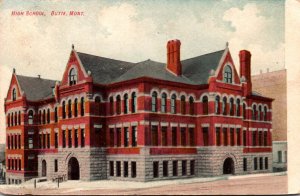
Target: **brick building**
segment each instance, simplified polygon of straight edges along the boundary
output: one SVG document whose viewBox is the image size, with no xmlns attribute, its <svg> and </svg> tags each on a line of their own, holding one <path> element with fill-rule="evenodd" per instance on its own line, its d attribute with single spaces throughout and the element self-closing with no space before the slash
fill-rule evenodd
<svg viewBox="0 0 300 196">
<path fill-rule="evenodd" d="M 269 72 L 269 71 L 252 76 L 253 90 L 257 91 L 261 93 L 266 96 L 274 98 L 274 101 L 272 105 L 272 126 L 273 132 L 272 136 L 273 146 L 273 170 L 278 171 L 287 170 L 287 86 L 286 69 L 282 69 L 284 70 L 280 70 Z"/>
<path fill-rule="evenodd" d="M 272 99 L 253 92 L 251 78 L 251 53 L 245 50 L 240 51 L 240 77 L 237 73 L 228 46 L 223 50 L 180 61 L 180 40 L 172 40 L 167 43 L 167 63 L 161 63 L 150 60 L 134 63 L 115 60 L 78 52 L 73 47 L 61 81 L 47 80 L 39 77 L 18 76 L 14 70 L 5 102 L 6 124 L 6 151 L 7 183 L 19 183 L 31 178 L 45 176 L 48 180 L 58 177 L 71 180 L 89 180 L 108 179 L 142 181 L 195 177 L 214 176 L 226 174 L 242 174 L 270 172 L 272 164 Z"/>
</svg>

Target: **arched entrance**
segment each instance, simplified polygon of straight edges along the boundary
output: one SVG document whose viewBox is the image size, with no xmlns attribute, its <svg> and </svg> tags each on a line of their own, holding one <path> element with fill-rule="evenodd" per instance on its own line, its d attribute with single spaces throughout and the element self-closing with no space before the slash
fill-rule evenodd
<svg viewBox="0 0 300 196">
<path fill-rule="evenodd" d="M 45 160 L 43 160 L 42 163 L 42 177 L 48 176 L 47 175 L 47 164 Z"/>
<path fill-rule="evenodd" d="M 70 158 L 70 159 L 68 163 L 68 180 L 79 180 L 80 176 L 80 170 L 78 160 L 74 157 Z"/>
<path fill-rule="evenodd" d="M 234 174 L 234 163 L 232 159 L 233 158 L 226 158 L 223 165 L 223 174 Z"/>
</svg>

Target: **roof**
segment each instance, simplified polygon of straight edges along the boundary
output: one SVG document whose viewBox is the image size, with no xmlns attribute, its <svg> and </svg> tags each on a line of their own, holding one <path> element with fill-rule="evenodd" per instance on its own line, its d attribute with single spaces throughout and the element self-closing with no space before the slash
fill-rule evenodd
<svg viewBox="0 0 300 196">
<path fill-rule="evenodd" d="M 54 80 L 43 79 L 38 77 L 32 77 L 26 76 L 16 75 L 18 81 L 21 89 L 22 90 L 24 91 L 26 96 L 27 100 L 34 101 L 53 97 L 53 93 L 52 89 L 55 85 L 56 81 Z"/>
<path fill-rule="evenodd" d="M 101 57 L 83 53 L 79 52 L 77 52 L 82 64 L 86 71 L 91 71 L 92 76 L 95 83 L 102 84 L 108 84 L 123 74 L 135 65 L 134 63 L 133 63 L 117 60 Z"/>
<path fill-rule="evenodd" d="M 138 78 L 143 77 L 147 77 L 164 80 L 188 84 L 207 84 L 211 69 L 216 70 L 223 54 L 224 50 L 219 51 L 199 56 L 181 61 L 182 67 L 182 76 L 176 76 L 170 72 L 166 68 L 166 64 L 150 60 L 151 59 L 137 63 L 133 63 L 111 59 L 87 54 L 79 52 L 77 53 L 86 71 L 91 71 L 94 82 L 100 84 L 107 84 L 129 80 Z"/>
</svg>

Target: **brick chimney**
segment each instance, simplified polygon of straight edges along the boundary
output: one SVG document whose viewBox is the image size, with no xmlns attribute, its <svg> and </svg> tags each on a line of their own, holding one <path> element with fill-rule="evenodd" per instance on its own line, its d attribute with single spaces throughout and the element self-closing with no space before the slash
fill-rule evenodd
<svg viewBox="0 0 300 196">
<path fill-rule="evenodd" d="M 182 73 L 182 66 L 180 60 L 180 47 L 181 43 L 180 40 L 169 40 L 167 44 L 167 69 L 171 72 L 177 76 L 180 76 Z"/>
<path fill-rule="evenodd" d="M 246 80 L 241 82 L 244 82 L 244 89 L 245 95 L 249 95 L 250 94 L 252 90 L 251 73 L 251 53 L 249 51 L 245 50 L 241 50 L 239 53 L 240 67 L 240 76 Z"/>
</svg>

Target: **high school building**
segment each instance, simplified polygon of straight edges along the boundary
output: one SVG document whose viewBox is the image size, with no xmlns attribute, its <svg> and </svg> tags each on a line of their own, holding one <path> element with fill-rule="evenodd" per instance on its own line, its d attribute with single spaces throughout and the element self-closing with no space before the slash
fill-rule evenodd
<svg viewBox="0 0 300 196">
<path fill-rule="evenodd" d="M 180 60 L 180 40 L 172 40 L 167 43 L 167 63 L 161 63 L 150 60 L 137 63 L 126 62 L 78 52 L 73 47 L 61 81 L 17 75 L 14 69 L 5 102 L 6 124 L 6 151 L 7 183 L 19 183 L 31 178 L 44 176 L 49 180 L 59 177 L 68 180 L 90 180 L 107 179 L 141 181 L 195 177 L 215 176 L 227 174 L 236 175 L 254 173 L 270 172 L 272 164 L 272 99 L 252 91 L 251 72 L 251 53 L 243 49 L 239 54 L 240 62 L 240 75 L 238 75 L 228 47 L 222 50 L 184 60 Z"/>
</svg>

